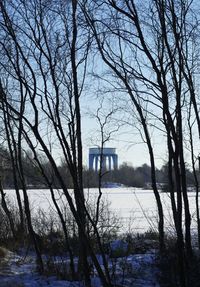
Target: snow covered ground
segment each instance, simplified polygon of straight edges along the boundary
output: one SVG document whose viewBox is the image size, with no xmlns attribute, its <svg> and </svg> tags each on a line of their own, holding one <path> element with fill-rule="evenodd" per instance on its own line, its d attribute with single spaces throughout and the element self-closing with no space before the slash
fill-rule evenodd
<svg viewBox="0 0 200 287">
<path fill-rule="evenodd" d="M 155 197 L 152 190 L 145 190 L 137 188 L 132 188 L 123 187 L 119 188 L 102 188 L 102 201 L 106 201 L 110 203 L 109 209 L 121 219 L 120 230 L 121 233 L 126 233 L 127 231 L 138 232 L 142 233 L 151 229 L 157 230 L 157 225 L 158 218 Z M 55 209 L 52 202 L 50 192 L 49 190 L 39 190 L 29 190 L 28 193 L 32 211 L 33 213 L 37 213 L 39 208 L 46 212 Z M 166 232 L 173 232 L 174 230 L 171 207 L 170 197 L 168 193 L 160 193 L 164 211 Z M 195 192 L 190 192 L 188 194 L 192 219 L 192 227 L 196 228 L 195 199 Z M 91 189 L 89 190 L 85 190 L 86 201 L 93 201 L 98 196 L 98 189 Z M 65 197 L 61 191 L 55 190 L 56 199 L 60 206 L 65 205 L 66 201 Z M 5 190 L 6 195 L 12 202 L 16 202 L 16 194 L 14 190 Z"/>
<path fill-rule="evenodd" d="M 36 272 L 35 259 L 33 254 L 23 255 L 20 256 L 12 252 L 8 251 L 6 257 L 0 260 L 0 287 L 39 287 L 43 286 L 54 287 L 83 287 L 84 285 L 80 282 L 71 282 L 58 280 L 54 277 L 41 276 Z M 155 250 L 150 250 L 144 254 L 135 254 L 124 257 L 116 258 L 109 258 L 109 266 L 113 280 L 116 283 L 120 286 L 135 287 L 159 287 L 158 279 L 159 271 L 156 262 L 157 255 Z M 93 287 L 100 287 L 101 283 L 95 271 L 92 276 L 92 283 Z M 100 256 L 99 258 L 100 262 L 101 260 Z"/>
<path fill-rule="evenodd" d="M 111 210 L 117 213 L 122 220 L 122 228 L 121 232 L 141 230 L 142 233 L 151 227 L 152 222 L 156 221 L 155 200 L 152 191 L 145 191 L 137 189 L 104 189 L 103 192 L 104 199 L 111 203 Z M 140 248 L 132 254 L 125 257 L 110 257 L 108 262 L 113 281 L 120 286 L 129 287 L 159 287 L 158 279 L 159 277 L 159 270 L 157 266 L 157 252 L 150 247 L 146 253 Z M 70 282 L 59 280 L 52 276 L 48 277 L 39 275 L 36 271 L 35 259 L 34 255 L 30 253 L 26 256 L 22 254 L 18 255 L 9 251 L 5 258 L 0 260 L 0 286 L 12 287 L 37 287 L 41 286 L 56 287 L 83 287 L 82 282 Z M 52 204 L 50 194 L 48 190 L 29 190 L 29 196 L 33 213 L 40 208 L 46 212 L 52 208 Z M 92 281 L 93 287 L 101 287 L 101 283 L 95 270 L 92 275 Z M 60 205 L 65 204 L 65 197 L 64 199 L 58 190 L 56 196 Z M 5 191 L 9 198 L 15 200 L 15 193 L 12 191 Z M 97 192 L 95 188 L 88 193 L 89 198 L 95 197 Z M 117 241 L 110 245 L 113 250 L 119 247 Z M 168 199 L 166 194 L 162 194 L 166 204 Z M 131 226 L 129 225 L 131 216 L 133 216 L 131 222 Z M 169 211 L 167 206 L 165 212 Z M 126 219 L 129 223 L 124 223 Z"/>
</svg>

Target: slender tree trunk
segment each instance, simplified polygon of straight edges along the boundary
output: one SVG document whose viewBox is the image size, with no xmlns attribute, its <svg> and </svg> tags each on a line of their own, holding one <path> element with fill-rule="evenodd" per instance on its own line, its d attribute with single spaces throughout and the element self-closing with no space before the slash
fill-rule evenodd
<svg viewBox="0 0 200 287">
<path fill-rule="evenodd" d="M 180 102 L 178 108 L 179 112 L 179 116 L 180 118 L 178 120 L 179 131 L 178 132 L 179 142 L 180 162 L 180 179 L 182 187 L 182 191 L 184 204 L 185 218 L 185 236 L 186 248 L 188 256 L 191 256 L 192 254 L 191 235 L 191 217 L 190 213 L 188 197 L 187 193 L 186 174 L 185 164 L 184 160 L 183 141 L 182 120 L 181 109 Z"/>
<path fill-rule="evenodd" d="M 194 157 L 194 151 L 193 140 L 192 127 L 190 124 L 191 110 L 191 106 L 193 106 L 194 113 L 196 118 L 199 140 L 200 138 L 200 120 L 198 107 L 196 97 L 194 85 L 194 83 L 192 71 L 189 67 L 188 63 L 188 59 L 186 57 L 185 62 L 186 70 L 182 71 L 184 72 L 184 76 L 187 82 L 189 88 L 190 96 L 190 106 L 188 122 L 189 122 L 190 142 L 191 150 L 191 154 L 193 173 L 195 182 L 196 194 L 195 200 L 196 204 L 197 222 L 198 242 L 199 250 L 200 248 L 200 221 L 199 202 L 199 185 L 198 178 L 196 173 Z M 199 171 L 200 169 L 200 157 L 199 160 Z"/>
<path fill-rule="evenodd" d="M 169 111 L 169 106 L 167 94 L 166 87 L 163 86 L 162 94 L 163 112 L 163 117 L 166 130 L 167 134 L 167 140 L 169 163 L 168 169 L 169 175 L 168 173 L 170 187 L 175 189 L 170 191 L 172 208 L 174 221 L 177 237 L 177 246 L 178 268 L 178 272 L 181 284 L 181 286 L 186 287 L 186 279 L 185 256 L 185 249 L 183 233 L 182 222 L 182 197 L 181 178 L 179 162 L 179 151 L 177 143 L 177 134 L 175 130 L 174 124 Z M 174 195 L 174 190 L 176 191 L 177 205 L 176 205 Z"/>
<path fill-rule="evenodd" d="M 17 175 L 17 170 L 16 166 L 17 154 L 16 142 L 13 133 L 13 129 L 11 125 L 11 119 L 4 103 L 2 103 L 2 108 L 3 112 L 5 129 L 6 133 L 6 137 L 8 145 L 9 152 L 11 160 L 12 171 L 13 175 L 14 184 L 17 200 L 18 205 L 19 209 L 20 221 L 20 225 L 19 232 L 20 236 L 23 236 L 25 229 L 24 214 L 22 202 L 21 197 L 19 190 Z"/>
<path fill-rule="evenodd" d="M 70 267 L 72 276 L 72 280 L 76 280 L 76 275 L 74 263 L 74 259 L 73 252 L 70 245 L 69 241 L 68 234 L 65 221 L 63 217 L 62 213 L 59 207 L 55 198 L 54 192 L 51 186 L 49 185 L 50 190 L 51 194 L 52 200 L 55 206 L 61 222 L 63 230 L 65 237 L 66 248 L 68 253 L 69 253 L 70 263 Z"/>
<path fill-rule="evenodd" d="M 78 215 L 81 221 L 82 227 L 85 234 L 86 227 L 86 223 L 85 204 L 83 186 L 82 172 L 83 168 L 82 163 L 82 146 L 81 131 L 82 133 L 81 126 L 81 118 L 79 97 L 79 93 L 77 73 L 76 53 L 77 47 L 76 48 L 77 36 L 77 4 L 78 4 L 77 0 L 73 0 L 72 3 L 72 18 L 73 28 L 71 52 L 71 62 L 73 78 L 74 100 L 75 105 L 76 129 L 76 134 L 75 136 L 77 144 L 77 158 L 78 159 L 74 158 L 74 164 L 76 167 L 77 174 L 76 179 L 77 182 L 74 182 L 74 189 L 75 197 L 77 208 Z M 88 261 L 87 256 L 88 258 L 88 249 L 83 238 L 82 230 L 79 229 L 78 234 L 79 232 L 80 250 L 80 262 L 81 270 L 83 270 L 84 274 L 86 287 L 90 287 L 91 285 L 90 274 L 90 270 Z"/>
<path fill-rule="evenodd" d="M 10 226 L 12 234 L 14 239 L 17 239 L 15 227 L 14 221 L 12 217 L 12 214 L 9 209 L 7 205 L 7 203 L 5 199 L 5 194 L 3 190 L 2 181 L 0 177 L 0 187 L 1 201 L 1 205 L 8 219 Z"/>
<path fill-rule="evenodd" d="M 154 157 L 153 151 L 150 139 L 147 128 L 146 124 L 144 122 L 143 126 L 147 142 L 148 149 L 149 151 L 151 167 L 151 172 L 152 186 L 156 200 L 157 204 L 159 219 L 158 228 L 159 232 L 159 236 L 160 250 L 162 253 L 165 249 L 164 230 L 164 218 L 163 209 L 160 197 L 159 192 L 157 188 L 156 177 L 156 170 L 155 166 Z"/>
<path fill-rule="evenodd" d="M 19 167 L 18 170 L 20 181 L 21 182 L 24 199 L 24 207 L 27 220 L 28 230 L 31 237 L 32 238 L 36 253 L 38 266 L 39 268 L 39 272 L 43 273 L 44 271 L 44 266 L 38 241 L 37 240 L 36 235 L 33 228 L 31 214 L 28 195 L 27 193 L 26 182 L 24 175 L 24 169 L 22 159 L 22 149 L 21 145 L 23 128 L 22 120 L 21 118 L 19 122 L 18 137 L 18 159 L 17 157 Z"/>
</svg>

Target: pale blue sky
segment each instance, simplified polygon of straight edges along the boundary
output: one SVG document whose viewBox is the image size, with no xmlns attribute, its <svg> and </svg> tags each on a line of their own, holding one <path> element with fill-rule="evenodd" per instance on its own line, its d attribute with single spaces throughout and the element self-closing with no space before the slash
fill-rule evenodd
<svg viewBox="0 0 200 287">
<path fill-rule="evenodd" d="M 135 127 L 122 126 L 119 130 L 112 135 L 112 140 L 106 143 L 106 147 L 115 147 L 118 155 L 120 165 L 124 162 L 127 162 L 131 164 L 135 167 L 140 166 L 145 163 L 149 164 L 149 156 L 147 146 L 142 140 L 140 135 L 138 131 Z M 99 128 L 95 120 L 86 116 L 82 116 L 82 124 L 83 148 L 83 156 L 84 164 L 88 166 L 88 156 L 89 148 L 97 146 L 100 141 L 99 136 L 98 130 Z M 152 138 L 155 149 L 155 158 L 157 167 L 161 167 L 164 163 L 167 157 L 166 155 L 165 138 L 163 135 L 154 128 L 154 137 Z"/>
</svg>

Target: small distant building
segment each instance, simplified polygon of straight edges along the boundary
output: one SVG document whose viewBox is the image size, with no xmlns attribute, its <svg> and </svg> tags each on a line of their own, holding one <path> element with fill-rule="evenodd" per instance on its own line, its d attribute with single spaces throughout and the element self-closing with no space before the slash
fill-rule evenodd
<svg viewBox="0 0 200 287">
<path fill-rule="evenodd" d="M 102 157 L 102 167 L 105 171 L 106 170 L 118 169 L 118 156 L 116 153 L 116 148 L 105 148 L 101 149 L 100 147 L 96 148 L 90 148 L 89 151 L 89 169 L 94 170 L 97 172 L 98 171 L 100 167 L 100 162 Z"/>
</svg>

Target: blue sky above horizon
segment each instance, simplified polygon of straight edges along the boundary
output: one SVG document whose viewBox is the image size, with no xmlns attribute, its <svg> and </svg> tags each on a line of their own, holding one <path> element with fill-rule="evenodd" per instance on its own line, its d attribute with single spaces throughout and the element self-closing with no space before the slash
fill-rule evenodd
<svg viewBox="0 0 200 287">
<path fill-rule="evenodd" d="M 134 167 L 140 166 L 144 164 L 150 164 L 149 160 L 149 156 L 148 149 L 146 143 L 144 143 L 138 130 L 135 126 L 131 126 L 133 127 L 123 125 L 117 132 L 113 133 L 110 141 L 106 142 L 105 147 L 111 147 L 116 148 L 116 152 L 118 155 L 119 166 L 120 165 L 125 162 Z M 83 149 L 83 161 L 84 165 L 88 166 L 89 148 L 93 147 L 97 147 L 100 143 L 99 125 L 96 122 L 95 118 L 89 118 L 83 115 L 82 120 Z M 156 167 L 160 168 L 165 162 L 167 158 L 166 148 L 164 135 L 161 135 L 154 127 L 154 132 L 155 136 L 151 138 L 155 149 L 155 157 Z"/>
</svg>

